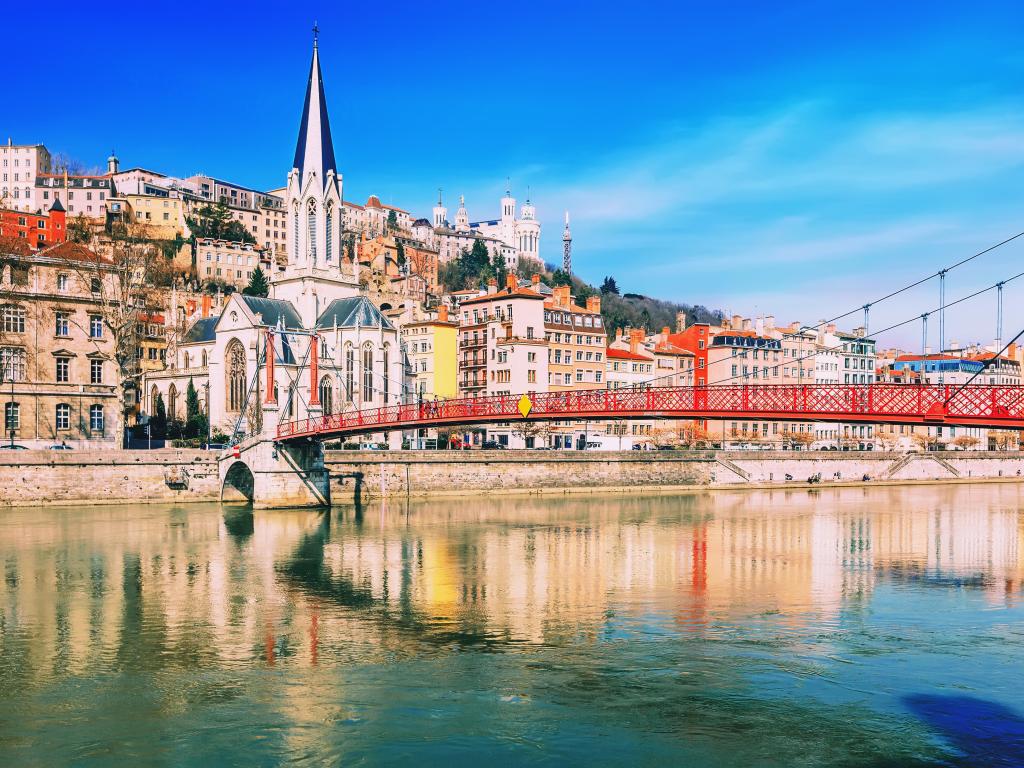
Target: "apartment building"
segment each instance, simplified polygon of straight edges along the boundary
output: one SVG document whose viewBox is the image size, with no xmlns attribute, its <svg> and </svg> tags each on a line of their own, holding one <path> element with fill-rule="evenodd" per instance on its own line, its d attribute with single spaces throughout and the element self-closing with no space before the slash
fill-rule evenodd
<svg viewBox="0 0 1024 768">
<path fill-rule="evenodd" d="M 34 253 L 23 241 L 5 239 L 0 247 L 3 262 L 0 271 L 0 389 L 4 417 L 2 439 L 30 448 L 44 448 L 61 442 L 77 448 L 119 447 L 120 443 L 121 383 L 110 330 L 104 323 L 99 297 L 103 280 L 115 281 L 113 265 L 89 250 L 76 243 L 64 242 Z M 91 277 L 97 271 L 103 277 Z"/>
<path fill-rule="evenodd" d="M 265 271 L 269 280 L 270 270 L 269 254 L 259 246 L 242 242 L 217 239 L 201 238 L 196 241 L 195 267 L 198 278 L 204 282 L 222 283 L 240 289 L 247 286 L 254 270 L 259 266 Z"/>
<path fill-rule="evenodd" d="M 462 300 L 459 307 L 459 396 L 474 397 L 508 395 L 547 390 L 548 370 L 547 342 L 545 338 L 544 297 L 531 289 L 519 287 L 515 276 L 510 275 L 505 287 L 499 290 L 494 280 L 490 281 L 486 294 Z M 511 423 L 495 425 L 484 430 L 468 430 L 463 438 L 474 446 L 490 439 L 511 447 L 523 447 L 535 441 Z"/>
<path fill-rule="evenodd" d="M 36 193 L 36 179 L 38 174 L 47 173 L 51 170 L 51 155 L 43 144 L 15 145 L 9 137 L 6 145 L 0 145 L 0 207 L 23 212 L 34 212 L 49 209 L 53 201 L 49 198 L 44 205 L 42 197 Z"/>
</svg>

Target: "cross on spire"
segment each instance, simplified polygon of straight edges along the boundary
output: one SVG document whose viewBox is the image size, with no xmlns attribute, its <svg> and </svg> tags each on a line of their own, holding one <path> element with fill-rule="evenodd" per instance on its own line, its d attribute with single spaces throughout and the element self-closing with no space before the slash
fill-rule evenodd
<svg viewBox="0 0 1024 768">
<path fill-rule="evenodd" d="M 317 47 L 318 41 L 319 28 L 316 19 L 312 28 L 313 36 L 314 47 Z"/>
</svg>

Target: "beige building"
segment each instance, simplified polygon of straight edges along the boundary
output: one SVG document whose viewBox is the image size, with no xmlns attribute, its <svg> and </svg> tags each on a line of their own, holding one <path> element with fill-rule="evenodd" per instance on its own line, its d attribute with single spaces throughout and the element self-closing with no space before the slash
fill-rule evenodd
<svg viewBox="0 0 1024 768">
<path fill-rule="evenodd" d="M 237 289 L 242 289 L 248 285 L 251 275 L 257 266 L 262 267 L 269 281 L 270 273 L 269 257 L 263 249 L 255 245 L 234 241 L 204 238 L 196 241 L 195 266 L 198 279 L 204 283 L 214 282 L 227 284 Z"/>
<path fill-rule="evenodd" d="M 119 447 L 121 425 L 120 374 L 113 356 L 114 341 L 102 318 L 99 279 L 87 276 L 96 270 L 90 263 L 102 257 L 75 243 L 61 243 L 34 254 L 9 246 L 0 249 L 0 397 L 4 414 L 3 441 L 35 449 L 65 443 L 72 447 Z M 108 279 L 115 280 L 112 270 Z"/>
</svg>

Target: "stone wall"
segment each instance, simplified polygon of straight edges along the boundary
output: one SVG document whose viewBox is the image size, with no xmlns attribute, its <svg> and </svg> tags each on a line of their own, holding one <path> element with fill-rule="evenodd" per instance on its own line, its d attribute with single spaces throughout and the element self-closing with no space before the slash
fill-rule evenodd
<svg viewBox="0 0 1024 768">
<path fill-rule="evenodd" d="M 219 499 L 220 484 L 216 456 L 207 451 L 169 449 L 146 451 L 54 451 L 50 450 L 22 451 L 0 450 L 0 506 L 79 504 L 83 502 L 97 502 L 107 504 L 179 501 L 215 501 Z"/>
<path fill-rule="evenodd" d="M 383 497 L 515 493 L 576 493 L 657 491 L 698 487 L 757 487 L 803 483 L 818 473 L 823 484 L 862 482 L 865 474 L 874 482 L 969 482 L 981 479 L 1024 480 L 1024 453 L 950 452 L 929 454 L 806 452 L 586 452 L 567 451 L 377 452 L 327 451 L 324 462 L 332 503 L 343 504 Z M 0 451 L 0 506 L 119 503 L 218 501 L 221 484 L 216 455 L 205 451 L 168 449 L 147 451 Z M 257 507 L 295 505 L 297 497 L 290 486 L 310 479 L 269 464 L 262 470 L 266 477 L 255 493 Z"/>
<path fill-rule="evenodd" d="M 484 493 L 525 492 L 529 493 L 666 490 L 698 486 L 723 487 L 799 484 L 820 473 L 822 483 L 861 483 L 866 474 L 872 482 L 955 481 L 1020 477 L 1024 471 L 1024 454 L 975 452 L 931 454 L 761 451 L 701 452 L 578 452 L 572 451 L 370 452 L 332 451 L 325 455 L 333 504 L 386 496 L 468 495 Z"/>
</svg>

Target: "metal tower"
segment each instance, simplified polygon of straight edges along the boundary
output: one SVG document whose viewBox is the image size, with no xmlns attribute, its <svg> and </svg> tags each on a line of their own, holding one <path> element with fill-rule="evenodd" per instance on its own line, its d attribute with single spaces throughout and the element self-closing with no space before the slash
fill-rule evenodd
<svg viewBox="0 0 1024 768">
<path fill-rule="evenodd" d="M 563 270 L 568 274 L 572 274 L 571 261 L 572 238 L 569 225 L 569 214 L 567 210 L 565 213 L 565 226 L 562 238 L 563 242 Z"/>
</svg>

